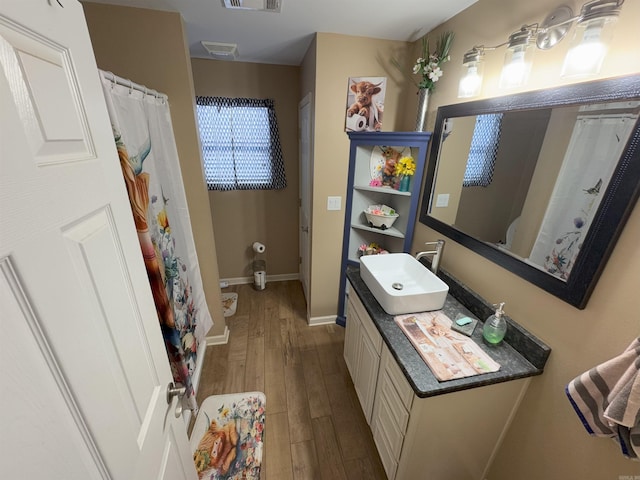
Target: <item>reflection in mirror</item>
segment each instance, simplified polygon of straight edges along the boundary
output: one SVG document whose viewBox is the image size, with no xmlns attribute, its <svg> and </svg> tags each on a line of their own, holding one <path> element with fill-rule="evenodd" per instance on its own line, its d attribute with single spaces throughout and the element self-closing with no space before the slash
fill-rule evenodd
<svg viewBox="0 0 640 480">
<path fill-rule="evenodd" d="M 639 178 L 638 119 L 640 112 L 640 77 L 634 76 L 449 106 L 439 108 L 420 220 L 578 307 L 583 308 L 626 217 L 637 200 Z"/>
<path fill-rule="evenodd" d="M 455 126 L 441 146 L 434 186 L 435 203 L 430 206 L 430 215 L 469 235 L 510 253 L 564 280 L 568 278 L 582 243 L 582 237 L 588 230 L 639 113 L 640 100 L 594 104 L 460 117 L 453 122 Z M 447 206 L 438 206 L 437 198 L 449 198 Z"/>
</svg>

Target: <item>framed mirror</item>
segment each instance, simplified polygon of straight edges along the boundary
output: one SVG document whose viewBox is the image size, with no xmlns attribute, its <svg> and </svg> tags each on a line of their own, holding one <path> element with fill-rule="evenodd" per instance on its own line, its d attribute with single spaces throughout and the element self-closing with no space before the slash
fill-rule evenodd
<svg viewBox="0 0 640 480">
<path fill-rule="evenodd" d="M 420 214 L 421 222 L 574 306 L 583 309 L 636 202 L 640 191 L 640 74 L 439 107 L 437 114 Z"/>
</svg>

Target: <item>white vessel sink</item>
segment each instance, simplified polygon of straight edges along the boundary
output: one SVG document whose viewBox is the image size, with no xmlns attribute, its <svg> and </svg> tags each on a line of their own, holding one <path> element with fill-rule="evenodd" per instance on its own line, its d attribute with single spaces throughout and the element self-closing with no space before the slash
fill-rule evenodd
<svg viewBox="0 0 640 480">
<path fill-rule="evenodd" d="M 360 260 L 360 276 L 385 311 L 392 315 L 437 310 L 441 309 L 445 302 L 449 287 L 439 278 L 412 256 L 406 253 L 386 254 L 362 256 Z"/>
</svg>

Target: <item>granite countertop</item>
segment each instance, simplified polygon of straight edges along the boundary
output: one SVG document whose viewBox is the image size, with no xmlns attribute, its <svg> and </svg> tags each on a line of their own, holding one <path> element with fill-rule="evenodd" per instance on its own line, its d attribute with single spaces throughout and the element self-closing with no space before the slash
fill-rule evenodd
<svg viewBox="0 0 640 480">
<path fill-rule="evenodd" d="M 501 365 L 500 371 L 440 382 L 436 378 L 404 333 L 394 321 L 394 316 L 386 313 L 375 298 L 360 276 L 359 267 L 349 266 L 347 270 L 347 277 L 351 284 L 351 291 L 358 295 L 364 306 L 417 396 L 423 398 L 537 375 L 541 374 L 550 352 L 550 348 L 511 319 L 505 316 L 509 325 L 504 341 L 499 346 L 489 346 L 482 339 L 482 323 L 493 311 L 492 306 L 478 296 L 455 278 L 441 270 L 438 275 L 451 287 L 442 311 L 450 318 L 455 319 L 458 313 L 480 320 L 471 337 L 489 356 Z"/>
</svg>

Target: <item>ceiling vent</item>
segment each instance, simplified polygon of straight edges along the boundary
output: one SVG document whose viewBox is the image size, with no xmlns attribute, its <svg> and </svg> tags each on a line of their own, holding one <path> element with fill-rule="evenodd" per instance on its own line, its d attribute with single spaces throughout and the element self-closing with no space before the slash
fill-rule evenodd
<svg viewBox="0 0 640 480">
<path fill-rule="evenodd" d="M 248 10 L 266 11 L 271 12 L 280 13 L 282 0 L 222 0 L 223 6 L 229 9 Z"/>
<path fill-rule="evenodd" d="M 211 57 L 222 60 L 236 60 L 238 56 L 237 44 L 224 43 L 203 41 L 201 43 L 207 51 Z"/>
</svg>

